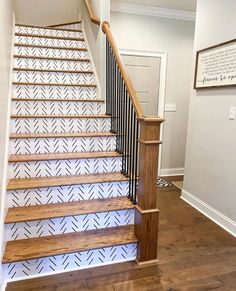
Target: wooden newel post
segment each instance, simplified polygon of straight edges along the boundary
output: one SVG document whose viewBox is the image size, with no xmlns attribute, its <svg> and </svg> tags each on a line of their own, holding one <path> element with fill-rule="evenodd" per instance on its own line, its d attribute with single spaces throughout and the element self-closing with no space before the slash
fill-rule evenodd
<svg viewBox="0 0 236 291">
<path fill-rule="evenodd" d="M 157 193 L 158 161 L 159 147 L 161 143 L 159 139 L 160 137 L 160 127 L 164 119 L 148 117 L 144 117 L 140 119 L 139 162 L 139 173 L 137 197 L 138 202 L 136 207 L 135 220 L 135 234 L 138 239 L 138 251 L 137 262 L 141 264 L 157 262 L 158 234 L 159 211 L 157 208 Z"/>
</svg>

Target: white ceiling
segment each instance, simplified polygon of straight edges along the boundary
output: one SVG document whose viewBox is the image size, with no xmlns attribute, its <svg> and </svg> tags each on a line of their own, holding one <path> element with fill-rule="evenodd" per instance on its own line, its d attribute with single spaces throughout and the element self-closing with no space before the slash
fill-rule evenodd
<svg viewBox="0 0 236 291">
<path fill-rule="evenodd" d="M 196 6 L 197 0 L 115 0 L 115 2 L 125 2 L 139 4 L 148 6 L 152 6 L 169 9 L 181 10 L 195 12 L 196 10 Z"/>
</svg>

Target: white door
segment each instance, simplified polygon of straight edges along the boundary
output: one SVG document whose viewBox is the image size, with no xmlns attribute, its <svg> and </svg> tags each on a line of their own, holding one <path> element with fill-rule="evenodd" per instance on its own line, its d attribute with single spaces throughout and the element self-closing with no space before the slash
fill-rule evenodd
<svg viewBox="0 0 236 291">
<path fill-rule="evenodd" d="M 158 115 L 159 86 L 160 81 L 160 77 L 161 57 L 154 57 L 131 55 L 122 55 L 122 59 L 127 71 L 144 111 L 144 114 L 148 116 L 154 115 Z"/>
</svg>

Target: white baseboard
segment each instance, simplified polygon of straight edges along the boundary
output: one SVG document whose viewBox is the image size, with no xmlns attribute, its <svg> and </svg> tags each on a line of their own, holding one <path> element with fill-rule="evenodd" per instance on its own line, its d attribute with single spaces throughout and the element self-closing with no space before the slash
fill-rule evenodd
<svg viewBox="0 0 236 291">
<path fill-rule="evenodd" d="M 210 206 L 187 191 L 182 189 L 182 193 L 181 198 L 182 199 L 200 212 L 211 220 L 213 221 L 225 230 L 235 237 L 236 237 L 236 222 L 227 217 L 223 214 Z"/>
<path fill-rule="evenodd" d="M 184 168 L 170 168 L 168 169 L 161 169 L 160 172 L 160 176 L 162 177 L 169 176 L 173 176 L 184 175 Z"/>
</svg>

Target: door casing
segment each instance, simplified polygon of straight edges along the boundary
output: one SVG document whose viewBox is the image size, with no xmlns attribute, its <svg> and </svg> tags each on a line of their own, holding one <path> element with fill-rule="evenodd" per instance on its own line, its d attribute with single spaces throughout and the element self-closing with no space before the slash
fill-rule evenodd
<svg viewBox="0 0 236 291">
<path fill-rule="evenodd" d="M 159 52 L 149 51 L 137 50 L 123 49 L 119 49 L 120 54 L 122 55 L 139 56 L 152 57 L 156 57 L 161 59 L 160 73 L 159 94 L 158 110 L 157 114 L 159 117 L 164 118 L 165 106 L 166 88 L 166 84 L 167 64 L 167 53 L 165 52 Z M 161 169 L 162 149 L 162 145 L 160 145 L 159 150 L 158 175 L 159 174 L 160 176 Z M 160 140 L 163 140 L 163 124 L 161 125 L 160 136 Z"/>
</svg>

